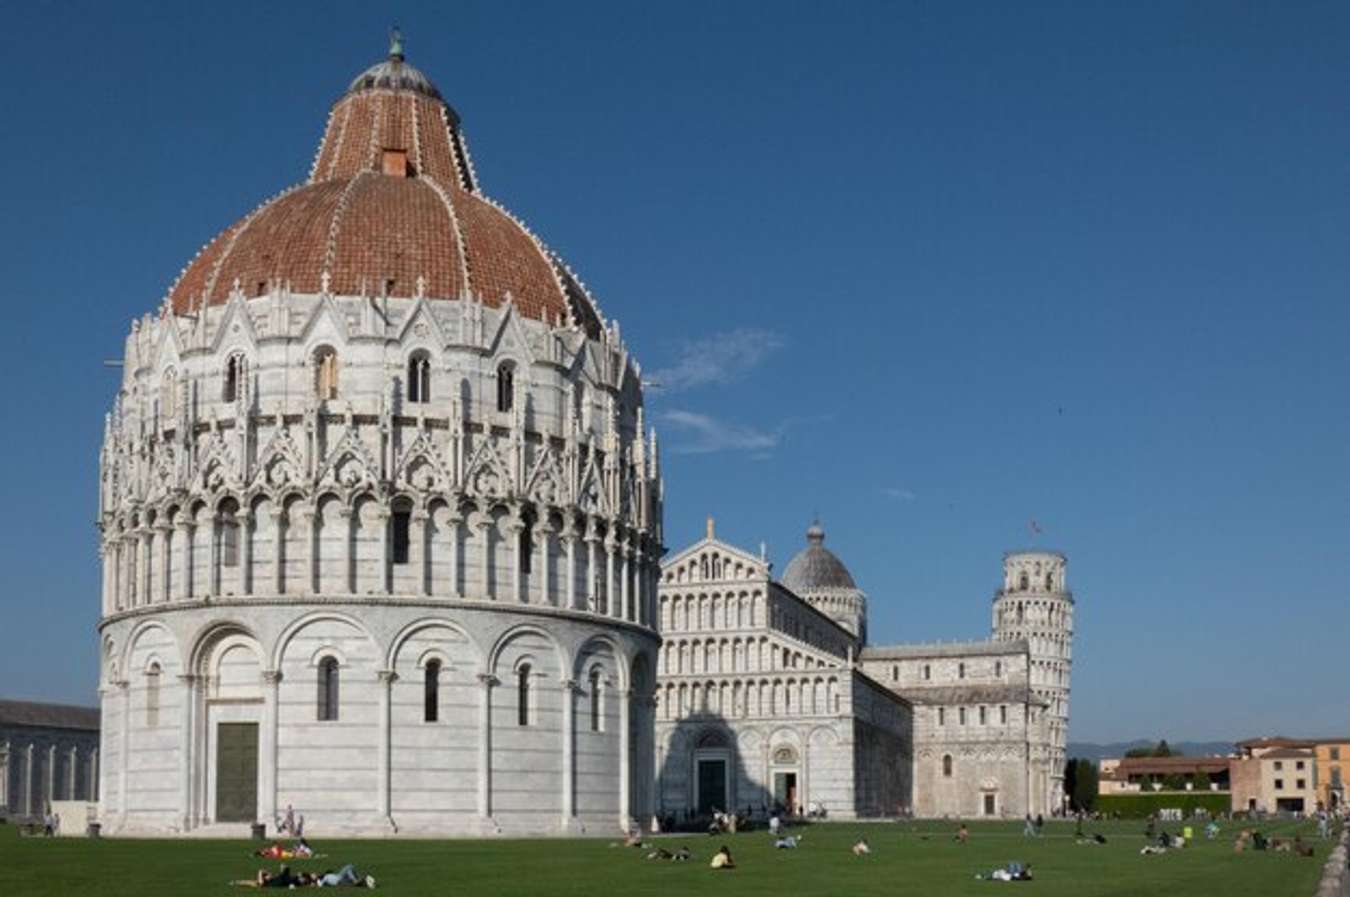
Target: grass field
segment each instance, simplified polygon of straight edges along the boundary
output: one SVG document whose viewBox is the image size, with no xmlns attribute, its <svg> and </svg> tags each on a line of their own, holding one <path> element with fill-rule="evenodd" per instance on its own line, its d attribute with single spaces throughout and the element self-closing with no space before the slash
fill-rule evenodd
<svg viewBox="0 0 1350 897">
<path fill-rule="evenodd" d="M 350 862 L 376 875 L 380 892 L 395 895 L 534 897 L 541 895 L 709 895 L 817 897 L 884 895 L 982 895 L 1011 888 L 1017 893 L 1087 897 L 1166 895 L 1224 895 L 1230 897 L 1312 896 L 1331 843 L 1313 840 L 1318 855 L 1312 860 L 1285 853 L 1232 851 L 1234 828 L 1228 824 L 1218 839 L 1160 856 L 1140 856 L 1142 822 L 1120 822 L 1087 826 L 1109 837 L 1106 846 L 1075 845 L 1072 823 L 1047 823 L 1042 839 L 1023 839 L 1019 823 L 973 824 L 969 844 L 954 843 L 952 825 L 921 823 L 825 824 L 795 829 L 805 837 L 800 850 L 774 851 L 767 833 L 753 832 L 724 837 L 664 836 L 656 842 L 671 849 L 687 843 L 697 861 L 677 863 L 644 860 L 645 851 L 618 847 L 608 840 L 453 840 L 315 841 L 327 858 L 293 863 L 295 869 L 320 870 Z M 280 864 L 250 857 L 254 844 L 244 841 L 19 838 L 13 825 L 0 827 L 0 894 L 4 897 L 124 897 L 197 897 L 249 893 L 225 883 Z M 975 877 L 1011 860 L 1032 864 L 1035 881 L 1026 883 L 978 881 Z M 735 871 L 719 872 L 706 868 L 709 857 L 724 842 L 739 863 Z M 1262 826 L 1267 833 L 1316 839 L 1312 825 L 1285 823 Z M 854 858 L 847 849 L 858 837 L 867 837 L 874 851 L 870 857 Z"/>
</svg>

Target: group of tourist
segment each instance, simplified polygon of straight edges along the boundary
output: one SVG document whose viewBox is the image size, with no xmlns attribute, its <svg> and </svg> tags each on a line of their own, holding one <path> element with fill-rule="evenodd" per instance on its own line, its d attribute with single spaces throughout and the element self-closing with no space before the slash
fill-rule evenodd
<svg viewBox="0 0 1350 897">
<path fill-rule="evenodd" d="M 230 884 L 237 887 L 290 889 L 300 887 L 361 887 L 371 889 L 376 888 L 376 880 L 373 875 L 359 873 L 354 864 L 347 864 L 337 868 L 330 868 L 320 872 L 296 872 L 283 863 L 276 872 L 259 868 L 253 878 L 233 880 Z M 277 860 L 309 860 L 323 857 L 302 837 L 298 837 L 294 845 L 288 845 L 281 841 L 276 841 L 253 852 L 254 857 Z M 288 807 L 287 814 L 290 829 L 300 830 L 303 824 L 295 822 L 292 809 Z"/>
</svg>

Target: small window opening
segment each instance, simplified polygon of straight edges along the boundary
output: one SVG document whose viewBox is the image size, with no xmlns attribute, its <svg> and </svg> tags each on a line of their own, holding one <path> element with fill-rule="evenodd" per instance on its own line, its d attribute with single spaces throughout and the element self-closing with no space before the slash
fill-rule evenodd
<svg viewBox="0 0 1350 897">
<path fill-rule="evenodd" d="M 601 732 L 603 728 L 602 711 L 602 678 L 599 670 L 593 670 L 590 675 L 590 728 L 592 732 Z"/>
<path fill-rule="evenodd" d="M 523 573 L 528 575 L 532 573 L 532 559 L 534 551 L 534 544 L 532 523 L 527 519 L 520 533 L 520 543 L 519 548 L 521 556 L 520 561 L 520 567 Z"/>
<path fill-rule="evenodd" d="M 529 663 L 521 666 L 517 674 L 518 708 L 518 725 L 522 727 L 530 725 L 531 710 L 530 706 L 531 698 L 531 689 L 530 680 L 531 668 Z"/>
<path fill-rule="evenodd" d="M 234 514 L 228 511 L 222 511 L 221 526 L 221 566 L 228 568 L 238 567 L 239 562 L 239 524 Z"/>
<path fill-rule="evenodd" d="M 942 761 L 942 773 L 944 777 L 951 777 L 953 773 L 953 760 L 952 755 L 948 754 L 943 756 Z"/>
<path fill-rule="evenodd" d="M 328 655 L 321 660 L 318 671 L 317 705 L 317 717 L 319 721 L 336 721 L 339 717 L 339 667 L 337 659 Z"/>
<path fill-rule="evenodd" d="M 509 412 L 513 409 L 514 401 L 514 366 L 509 363 L 504 363 L 498 367 L 497 376 L 497 410 L 502 413 Z"/>
<path fill-rule="evenodd" d="M 318 350 L 315 356 L 316 384 L 316 397 L 321 400 L 329 400 L 338 398 L 338 359 L 335 351 L 327 346 Z"/>
<path fill-rule="evenodd" d="M 396 565 L 405 565 L 409 563 L 410 549 L 410 533 L 411 513 L 409 509 L 394 510 L 392 517 L 392 535 L 391 544 L 392 563 Z"/>
<path fill-rule="evenodd" d="M 427 662 L 424 672 L 424 722 L 438 722 L 439 710 L 439 679 L 441 668 L 441 661 L 433 659 Z"/>
<path fill-rule="evenodd" d="M 161 669 L 158 663 L 152 665 L 146 675 L 146 726 L 152 728 L 159 726 Z"/>
<path fill-rule="evenodd" d="M 420 353 L 409 359 L 407 377 L 407 398 L 410 403 L 425 403 L 430 401 L 430 359 L 425 355 Z"/>
<path fill-rule="evenodd" d="M 242 381 L 245 373 L 243 356 L 233 355 L 227 360 L 223 388 L 223 401 L 228 403 L 235 402 L 239 397 L 241 391 Z"/>
</svg>

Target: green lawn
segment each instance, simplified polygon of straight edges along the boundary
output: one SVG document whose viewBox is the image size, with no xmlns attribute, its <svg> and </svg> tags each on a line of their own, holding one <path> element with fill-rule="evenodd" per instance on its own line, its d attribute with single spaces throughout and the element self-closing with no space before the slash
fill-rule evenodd
<svg viewBox="0 0 1350 897">
<path fill-rule="evenodd" d="M 1107 846 L 1076 846 L 1071 823 L 1048 823 L 1043 839 L 1022 839 L 1019 823 L 973 824 L 968 845 L 953 842 L 954 825 L 930 823 L 823 824 L 795 830 L 806 835 L 797 851 L 774 851 L 767 833 L 753 832 L 724 837 L 665 836 L 658 843 L 672 849 L 687 843 L 698 861 L 682 864 L 644 860 L 644 851 L 612 846 L 612 840 L 454 840 L 316 841 L 328 858 L 292 864 L 299 869 L 321 869 L 349 862 L 377 876 L 380 891 L 393 895 L 528 897 L 567 895 L 614 897 L 645 894 L 828 897 L 879 895 L 981 895 L 1013 888 L 1016 893 L 1093 897 L 1136 895 L 1224 895 L 1228 897 L 1288 895 L 1312 896 L 1331 842 L 1315 841 L 1316 859 L 1271 852 L 1232 853 L 1233 825 L 1226 825 L 1219 839 L 1157 857 L 1140 856 L 1143 823 L 1127 822 L 1088 825 L 1109 838 Z M 19 838 L 15 826 L 0 826 L 0 896 L 92 895 L 96 897 L 210 897 L 251 892 L 227 887 L 227 880 L 251 876 L 264 862 L 248 855 L 256 845 L 243 841 Z M 1032 864 L 1036 880 L 1027 884 L 978 881 L 975 876 L 1011 860 Z M 730 846 L 740 868 L 718 873 L 706 867 L 711 854 L 721 842 Z M 1263 826 L 1268 833 L 1316 838 L 1312 825 L 1287 823 Z M 857 837 L 867 837 L 874 854 L 858 860 L 847 849 Z"/>
</svg>

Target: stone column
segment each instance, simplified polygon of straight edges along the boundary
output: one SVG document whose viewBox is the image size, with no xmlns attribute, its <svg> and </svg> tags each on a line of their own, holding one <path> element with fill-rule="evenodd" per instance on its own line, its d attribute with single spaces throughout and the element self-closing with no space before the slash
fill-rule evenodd
<svg viewBox="0 0 1350 897">
<path fill-rule="evenodd" d="M 194 588 L 193 583 L 194 573 L 193 564 L 195 524 L 185 519 L 178 522 L 177 527 L 179 533 L 180 549 L 182 560 L 182 584 L 179 590 L 179 596 L 185 600 L 193 597 Z M 182 512 L 185 516 L 187 511 Z"/>
<path fill-rule="evenodd" d="M 377 513 L 377 519 L 380 525 L 380 547 L 379 580 L 376 593 L 386 595 L 391 593 L 392 560 L 390 548 L 390 534 L 392 516 L 386 506 L 381 505 Z"/>
<path fill-rule="evenodd" d="M 377 806 L 376 811 L 382 821 L 388 821 L 392 827 L 391 772 L 392 750 L 391 712 L 392 698 L 391 692 L 393 683 L 399 678 L 395 670 L 381 670 L 377 673 L 379 681 L 378 698 L 379 702 L 378 711 L 379 738 L 377 764 Z"/>
<path fill-rule="evenodd" d="M 536 529 L 540 551 L 540 559 L 536 575 L 539 581 L 538 596 L 538 604 L 543 605 L 556 605 L 555 601 L 551 600 L 550 587 L 551 540 L 555 532 L 548 519 L 548 510 L 544 508 L 538 525 Z"/>
<path fill-rule="evenodd" d="M 155 528 L 159 535 L 159 542 L 161 546 L 159 591 L 161 603 L 167 603 L 171 600 L 172 578 L 172 569 L 173 527 L 167 523 L 161 522 L 156 524 Z"/>
<path fill-rule="evenodd" d="M 285 572 L 284 568 L 285 558 L 284 546 L 286 534 L 291 523 L 282 506 L 274 506 L 270 512 L 272 521 L 274 539 L 272 548 L 273 560 L 273 573 L 272 590 L 277 595 L 283 594 L 285 590 Z"/>
<path fill-rule="evenodd" d="M 420 507 L 412 512 L 410 524 L 409 564 L 414 572 L 415 594 L 428 595 L 432 594 L 431 579 L 431 567 L 429 562 L 428 539 L 428 513 Z"/>
<path fill-rule="evenodd" d="M 153 531 L 148 527 L 143 526 L 138 532 L 138 551 L 142 562 L 139 566 L 138 575 L 140 585 L 138 589 L 138 601 L 143 606 L 152 603 L 151 590 L 152 586 L 153 544 Z"/>
<path fill-rule="evenodd" d="M 235 515 L 238 532 L 238 549 L 236 555 L 236 561 L 238 565 L 236 585 L 238 595 L 245 596 L 252 594 L 252 556 L 253 515 L 248 508 L 241 508 Z"/>
<path fill-rule="evenodd" d="M 577 538 L 572 518 L 570 514 L 565 517 L 565 521 L 561 536 L 566 553 L 565 570 L 566 568 L 565 600 L 567 609 L 576 609 L 576 577 L 577 573 L 576 562 L 576 544 Z"/>
<path fill-rule="evenodd" d="M 477 782 L 477 810 L 480 817 L 485 820 L 491 816 L 491 712 L 492 688 L 498 681 L 495 676 L 488 674 L 478 674 L 480 686 L 480 707 Z"/>
<path fill-rule="evenodd" d="M 67 779 L 65 793 L 67 800 L 78 800 L 77 790 L 78 750 L 78 746 L 71 746 L 69 752 L 67 774 Z"/>
<path fill-rule="evenodd" d="M 484 512 L 478 512 L 479 516 L 476 522 L 476 528 L 480 531 L 481 541 L 479 555 L 482 597 L 489 600 L 495 600 L 497 596 L 490 584 L 490 546 L 491 540 L 489 531 L 494 526 L 490 515 Z"/>
<path fill-rule="evenodd" d="M 618 602 L 616 598 L 614 586 L 615 562 L 615 554 L 618 543 L 614 533 L 614 527 L 611 526 L 604 542 L 605 560 L 605 576 L 603 593 L 605 600 L 605 612 L 612 617 L 620 616 Z"/>
<path fill-rule="evenodd" d="M 801 780 L 798 798 L 798 807 L 810 809 L 810 781 L 811 777 L 810 766 L 810 737 L 803 739 L 801 755 Z"/>
<path fill-rule="evenodd" d="M 575 815 L 575 779 L 576 775 L 575 762 L 576 735 L 575 726 L 575 704 L 578 687 L 574 679 L 565 676 L 560 680 L 563 717 L 562 728 L 562 756 L 563 764 L 562 787 L 562 823 L 564 830 L 573 824 Z"/>
<path fill-rule="evenodd" d="M 513 509 L 506 522 L 507 540 L 510 546 L 511 578 L 511 599 L 518 604 L 528 600 L 525 587 L 523 531 L 526 527 L 518 509 Z"/>
<path fill-rule="evenodd" d="M 178 801 L 181 820 L 181 830 L 185 832 L 191 828 L 193 815 L 192 808 L 192 782 L 194 761 L 193 724 L 196 701 L 196 677 L 191 674 L 183 674 L 178 677 L 182 688 L 182 705 L 180 710 L 179 793 Z"/>
<path fill-rule="evenodd" d="M 355 515 L 352 508 L 342 507 L 339 511 L 339 516 L 342 522 L 340 528 L 343 534 L 341 551 L 343 578 L 341 579 L 343 591 L 353 595 L 356 591 L 356 575 L 354 558 L 355 552 Z"/>
<path fill-rule="evenodd" d="M 263 684 L 263 697 L 262 722 L 259 742 L 259 783 L 263 798 L 259 813 L 265 824 L 275 826 L 278 815 L 278 761 L 280 705 L 279 700 L 279 687 L 283 677 L 280 670 L 264 670 L 262 674 Z"/>
<path fill-rule="evenodd" d="M 89 759 L 88 790 L 87 800 L 93 802 L 98 801 L 100 796 L 99 789 L 99 775 L 98 748 L 94 748 Z"/>
<path fill-rule="evenodd" d="M 210 518 L 208 583 L 206 593 L 208 597 L 218 596 L 221 592 L 220 535 L 221 537 L 220 518 L 218 513 L 213 513 Z"/>
<path fill-rule="evenodd" d="M 56 798 L 56 771 L 57 749 L 55 744 L 50 744 L 48 748 L 45 803 L 45 808 L 50 808 L 51 804 Z"/>
<path fill-rule="evenodd" d="M 319 573 L 320 559 L 318 547 L 320 524 L 319 510 L 314 505 L 306 505 L 300 509 L 301 524 L 306 534 L 303 542 L 304 548 L 303 555 L 301 589 L 302 593 L 317 595 L 321 587 Z"/>
<path fill-rule="evenodd" d="M 460 597 L 459 581 L 462 562 L 461 549 L 461 525 L 463 518 L 456 503 L 452 502 L 449 519 L 449 533 L 450 543 L 448 592 L 453 597 Z"/>
<path fill-rule="evenodd" d="M 104 616 L 110 615 L 114 609 L 114 604 L 112 600 L 113 590 L 113 580 L 111 574 L 115 569 L 112 556 L 112 552 L 107 541 L 103 541 L 99 550 L 102 569 L 102 611 Z"/>
<path fill-rule="evenodd" d="M 128 810 L 128 784 L 131 708 L 131 697 L 128 680 L 123 679 L 115 683 L 120 692 L 122 711 L 121 716 L 120 747 L 118 761 L 118 786 L 119 798 L 118 802 L 122 824 L 125 824 Z"/>
<path fill-rule="evenodd" d="M 23 773 L 25 809 L 25 816 L 31 817 L 35 816 L 34 807 L 34 758 L 35 746 L 30 742 L 26 747 L 24 758 L 24 769 Z M 121 811 L 125 813 L 124 804 Z"/>
<path fill-rule="evenodd" d="M 619 748 L 620 752 L 619 763 L 620 787 L 619 793 L 620 811 L 620 824 L 626 832 L 630 827 L 631 775 L 631 744 L 630 719 L 632 694 L 631 690 L 620 691 L 619 717 Z M 732 771 L 728 770 L 729 776 Z"/>
<path fill-rule="evenodd" d="M 587 565 L 585 587 L 587 602 L 587 609 L 593 612 L 599 612 L 601 608 L 600 604 L 599 583 L 596 575 L 597 565 L 597 546 L 599 539 L 595 526 L 593 518 L 588 523 L 584 539 L 587 547 Z"/>
<path fill-rule="evenodd" d="M 625 541 L 621 547 L 621 564 L 620 571 L 621 577 L 619 611 L 617 616 L 629 620 L 634 619 L 630 581 L 632 550 L 631 546 Z"/>
</svg>

